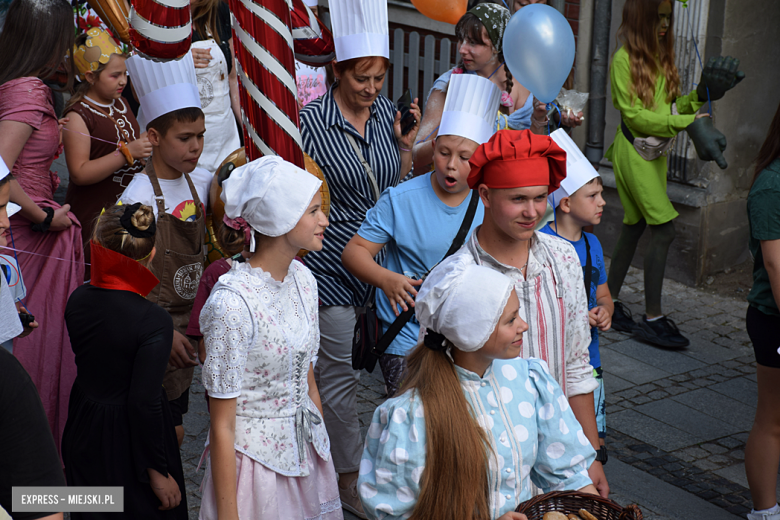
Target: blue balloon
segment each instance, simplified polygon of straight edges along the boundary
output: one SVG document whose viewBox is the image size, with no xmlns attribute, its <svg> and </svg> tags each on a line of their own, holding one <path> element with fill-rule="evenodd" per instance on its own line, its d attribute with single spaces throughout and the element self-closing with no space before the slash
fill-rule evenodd
<svg viewBox="0 0 780 520">
<path fill-rule="evenodd" d="M 546 103 L 552 102 L 556 98 L 569 75 L 575 59 L 575 40 L 570 24 L 561 13 L 551 6 L 540 4 L 531 4 L 520 9 L 509 21 L 503 37 L 503 52 L 506 64 L 515 79 L 526 88 L 540 101 Z"/>
</svg>

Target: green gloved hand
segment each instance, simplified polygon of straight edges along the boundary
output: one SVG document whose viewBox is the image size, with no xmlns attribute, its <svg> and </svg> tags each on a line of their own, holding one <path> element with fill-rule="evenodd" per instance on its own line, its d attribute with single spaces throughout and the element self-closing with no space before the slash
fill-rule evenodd
<svg viewBox="0 0 780 520">
<path fill-rule="evenodd" d="M 737 70 L 739 66 L 740 60 L 729 56 L 725 57 L 720 56 L 718 57 L 711 57 L 703 71 L 697 89 L 698 96 L 700 101 L 707 101 L 709 92 L 709 100 L 713 101 L 721 99 L 727 91 L 733 88 L 744 79 L 746 73 Z"/>
<path fill-rule="evenodd" d="M 711 116 L 698 117 L 695 121 L 686 127 L 687 132 L 694 144 L 698 157 L 704 161 L 715 161 L 721 169 L 725 169 L 728 165 L 722 153 L 726 148 L 726 139 L 724 135 L 714 127 Z"/>
</svg>

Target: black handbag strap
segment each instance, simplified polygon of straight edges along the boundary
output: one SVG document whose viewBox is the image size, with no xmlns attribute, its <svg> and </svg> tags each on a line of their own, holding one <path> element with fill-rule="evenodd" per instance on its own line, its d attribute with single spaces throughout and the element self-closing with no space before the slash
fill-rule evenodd
<svg viewBox="0 0 780 520">
<path fill-rule="evenodd" d="M 621 129 L 623 134 L 629 142 L 629 143 L 633 145 L 634 143 L 635 138 L 621 117 Z"/>
<path fill-rule="evenodd" d="M 433 268 L 455 252 L 463 245 L 474 218 L 479 200 L 479 196 L 477 190 L 472 190 L 471 198 L 469 204 L 466 214 L 456 235 L 450 247 L 441 260 L 424 275 L 423 280 Z M 378 356 L 382 355 L 396 337 L 414 314 L 414 308 L 410 307 L 404 311 L 397 317 L 378 341 L 374 349 L 374 354 Z"/>
<path fill-rule="evenodd" d="M 586 299 L 588 302 L 588 307 L 590 304 L 591 286 L 592 276 L 592 259 L 591 259 L 589 242 L 586 235 L 583 231 L 583 237 L 585 241 L 586 253 L 586 267 L 584 275 L 584 282 L 586 290 Z"/>
</svg>

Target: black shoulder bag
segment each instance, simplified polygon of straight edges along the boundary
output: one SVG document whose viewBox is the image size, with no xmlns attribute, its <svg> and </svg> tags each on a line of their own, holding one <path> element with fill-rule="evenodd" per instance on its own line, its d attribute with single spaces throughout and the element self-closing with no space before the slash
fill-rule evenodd
<svg viewBox="0 0 780 520">
<path fill-rule="evenodd" d="M 372 302 L 358 318 L 354 331 L 352 353 L 352 366 L 354 370 L 366 370 L 372 373 L 379 358 L 386 350 L 414 314 L 414 308 L 410 307 L 396 318 L 386 332 L 382 334 L 382 326 Z M 449 249 L 443 257 L 442 261 L 455 252 L 463 245 L 474 218 L 479 200 L 479 196 L 476 190 L 473 190 L 467 211 L 462 223 Z M 423 280 L 430 271 L 423 276 Z"/>
</svg>

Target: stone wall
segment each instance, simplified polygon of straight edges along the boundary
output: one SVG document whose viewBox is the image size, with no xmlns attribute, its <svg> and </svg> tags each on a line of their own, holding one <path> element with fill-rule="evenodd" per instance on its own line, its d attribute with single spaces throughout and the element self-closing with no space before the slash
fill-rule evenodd
<svg viewBox="0 0 780 520">
<path fill-rule="evenodd" d="M 680 216 L 675 222 L 677 237 L 670 250 L 667 276 L 689 285 L 700 284 L 709 276 L 748 259 L 747 241 L 749 233 L 745 208 L 745 201 L 753 174 L 752 164 L 780 101 L 780 90 L 776 86 L 780 79 L 780 50 L 774 32 L 780 23 L 780 2 L 773 0 L 758 0 L 750 3 L 739 0 L 710 0 L 706 39 L 703 59 L 720 54 L 737 56 L 747 77 L 738 87 L 714 104 L 715 126 L 727 136 L 728 146 L 724 155 L 730 166 L 724 171 L 713 164 L 696 160 L 688 183 L 669 182 L 668 193 Z M 601 225 L 596 228 L 596 233 L 603 242 L 605 254 L 611 256 L 621 225 L 623 214 L 609 164 L 605 162 L 600 171 L 604 177 L 607 205 Z M 609 102 L 605 138 L 605 151 L 613 140 L 621 117 Z M 613 0 L 610 52 L 615 50 L 615 34 L 620 23 L 624 0 Z M 634 258 L 634 265 L 641 268 L 647 237 L 645 235 Z"/>
</svg>

